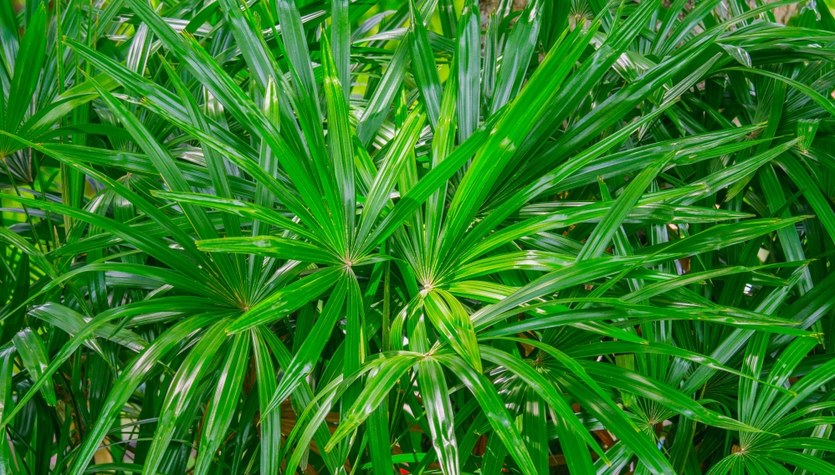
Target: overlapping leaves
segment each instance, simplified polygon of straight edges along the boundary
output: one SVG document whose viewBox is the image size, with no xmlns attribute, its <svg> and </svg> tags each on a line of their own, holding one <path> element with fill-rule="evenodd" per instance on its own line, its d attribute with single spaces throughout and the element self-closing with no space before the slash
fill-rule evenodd
<svg viewBox="0 0 835 475">
<path fill-rule="evenodd" d="M 833 470 L 833 254 L 835 231 L 832 145 L 835 21 L 823 2 L 622 1 L 530 2 L 520 11 L 505 0 L 482 22 L 476 0 L 208 2 L 31 2 L 0 6 L 3 184 L 0 421 L 9 443 L 0 444 L 0 473 L 186 473 L 376 473 L 645 473 L 826 473 Z M 788 5 L 798 10 L 786 25 L 776 23 L 773 11 Z"/>
</svg>

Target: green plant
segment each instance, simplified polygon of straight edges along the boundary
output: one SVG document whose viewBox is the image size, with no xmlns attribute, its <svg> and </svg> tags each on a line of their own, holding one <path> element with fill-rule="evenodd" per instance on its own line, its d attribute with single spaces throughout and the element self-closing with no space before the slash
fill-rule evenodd
<svg viewBox="0 0 835 475">
<path fill-rule="evenodd" d="M 505 0 L 483 21 L 476 0 L 239 2 L 126 0 L 46 2 L 0 3 L 0 158 L 2 162 L 0 301 L 0 473 L 447 473 L 835 473 L 835 337 L 833 253 L 835 22 L 824 2 L 669 1 L 531 0 L 522 12 Z M 773 10 L 792 3 L 798 10 L 786 25 L 774 22 Z"/>
</svg>

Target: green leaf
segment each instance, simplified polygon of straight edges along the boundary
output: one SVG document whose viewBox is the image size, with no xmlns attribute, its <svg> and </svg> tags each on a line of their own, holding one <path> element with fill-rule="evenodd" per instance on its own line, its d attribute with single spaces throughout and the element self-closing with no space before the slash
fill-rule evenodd
<svg viewBox="0 0 835 475">
<path fill-rule="evenodd" d="M 248 336 L 252 339 L 253 353 L 253 361 L 257 378 L 258 404 L 261 421 L 260 433 L 261 439 L 264 443 L 260 451 L 259 466 L 263 473 L 278 473 L 280 464 L 280 450 L 282 441 L 281 428 L 281 411 L 269 411 L 271 397 L 276 389 L 276 373 L 268 347 L 257 331 L 253 329 L 247 334 L 243 333 L 239 336 Z"/>
<path fill-rule="evenodd" d="M 0 129 L 12 132 L 17 130 L 29 106 L 38 83 L 33 77 L 38 76 L 46 58 L 47 30 L 47 14 L 44 4 L 36 4 L 33 13 L 26 26 L 26 30 L 20 42 L 16 57 L 13 65 L 6 62 L 6 67 L 14 73 L 10 84 L 4 84 L 4 95 L 7 101 L 3 110 L 3 115 L 0 119 Z M 0 150 L 0 157 L 6 155 L 7 150 Z"/>
<path fill-rule="evenodd" d="M 225 328 L 228 324 L 228 320 L 218 322 L 208 329 L 198 343 L 189 353 L 172 379 L 161 410 L 153 440 L 146 459 L 143 465 L 143 473 L 156 473 L 173 438 L 179 421 L 186 411 L 188 406 L 195 404 L 200 381 L 205 377 L 212 366 L 214 361 L 214 357 L 206 357 L 221 347 L 226 337 Z"/>
<path fill-rule="evenodd" d="M 344 278 L 338 282 L 334 290 L 329 297 L 321 313 L 290 363 L 284 370 L 284 374 L 279 382 L 268 406 L 267 411 L 272 410 L 292 393 L 300 382 L 312 372 L 314 365 L 320 356 L 341 314 L 346 296 L 346 286 Z"/>
<path fill-rule="evenodd" d="M 532 475 L 536 473 L 536 469 L 529 453 L 526 448 L 519 431 L 514 424 L 503 402 L 490 382 L 481 374 L 473 370 L 469 363 L 457 356 L 445 354 L 438 354 L 431 357 L 437 361 L 447 367 L 458 376 L 473 395 L 485 413 L 491 426 L 509 453 L 518 465 L 523 474 Z"/>
<path fill-rule="evenodd" d="M 500 65 L 492 98 L 491 108 L 494 113 L 516 96 L 520 89 L 524 78 L 524 73 L 528 66 L 534 53 L 541 23 L 542 9 L 542 0 L 532 0 L 527 6 L 514 26 L 507 41 Z"/>
<path fill-rule="evenodd" d="M 34 332 L 31 328 L 26 328 L 15 335 L 12 340 L 13 343 L 24 367 L 27 371 L 34 382 L 38 382 L 42 378 L 44 381 L 43 386 L 40 391 L 42 395 L 48 404 L 54 406 L 56 403 L 56 398 L 55 389 L 50 375 L 45 374 L 49 358 L 44 344 L 40 336 Z"/>
<path fill-rule="evenodd" d="M 200 240 L 196 242 L 198 249 L 208 252 L 237 253 L 242 253 L 269 256 L 287 260 L 289 259 L 322 264 L 340 264 L 339 260 L 329 252 L 323 251 L 320 247 L 295 239 L 284 238 L 277 236 L 256 236 L 254 237 L 229 237 L 225 238 Z"/>
<path fill-rule="evenodd" d="M 433 289 L 426 291 L 423 302 L 427 317 L 432 324 L 441 334 L 444 340 L 476 371 L 482 373 L 481 359 L 474 328 L 469 314 L 460 302 L 453 296 L 447 292 L 440 289 Z"/>
<path fill-rule="evenodd" d="M 171 351 L 182 343 L 187 336 L 209 324 L 216 319 L 216 313 L 192 316 L 169 329 L 157 339 L 125 369 L 114 384 L 105 401 L 100 416 L 95 420 L 95 425 L 91 427 L 75 457 L 70 472 L 79 473 L 85 470 L 92 460 L 94 454 L 112 425 L 120 414 L 125 404 L 140 384 L 150 375 L 150 371 Z"/>
<path fill-rule="evenodd" d="M 441 365 L 431 359 L 424 359 L 417 363 L 417 375 L 423 402 L 425 409 L 433 445 L 444 475 L 455 475 L 460 473 L 460 467 L 457 440 L 455 436 L 455 415 L 449 397 L 449 390 Z"/>
<path fill-rule="evenodd" d="M 329 267 L 317 271 L 287 286 L 276 291 L 257 303 L 253 307 L 248 309 L 226 329 L 231 333 L 238 333 L 263 324 L 270 323 L 287 316 L 287 314 L 295 310 L 326 292 L 336 283 L 343 271 L 340 267 Z"/>
<path fill-rule="evenodd" d="M 349 254 L 354 236 L 356 208 L 355 183 L 355 166 L 353 152 L 352 136 L 348 119 L 349 113 L 343 84 L 350 89 L 350 78 L 347 73 L 347 58 L 343 58 L 342 71 L 338 71 L 327 40 L 327 36 L 323 36 L 323 52 L 325 76 L 324 90 L 327 101 L 328 138 L 330 154 L 333 158 L 333 166 L 344 215 L 344 233 L 345 245 L 341 250 L 346 258 L 350 258 Z M 338 1 L 334 3 L 334 9 L 342 2 Z M 347 12 L 347 1 L 343 7 Z M 341 82 L 340 75 L 347 82 Z M 344 44 L 343 49 L 348 47 Z"/>
<path fill-rule="evenodd" d="M 416 7 L 415 0 L 409 0 L 409 7 L 411 15 L 411 21 L 409 38 L 415 79 L 418 85 L 429 122 L 433 127 L 437 127 L 440 113 L 441 95 L 442 95 L 440 81 L 438 74 L 438 68 L 435 61 L 435 56 L 430 45 L 427 31 L 420 10 Z"/>
<path fill-rule="evenodd" d="M 242 333 L 231 337 L 231 347 L 227 353 L 219 375 L 218 382 L 206 415 L 205 427 L 201 437 L 195 469 L 195 474 L 203 475 L 209 472 L 215 453 L 224 441 L 226 433 L 235 415 L 249 361 L 250 336 Z"/>
<path fill-rule="evenodd" d="M 621 196 L 616 199 L 614 204 L 591 234 L 577 257 L 578 260 L 600 257 L 609 245 L 612 238 L 620 227 L 629 212 L 637 203 L 644 191 L 661 171 L 666 164 L 673 158 L 673 154 L 669 154 L 650 164 L 634 179 L 629 184 Z"/>
<path fill-rule="evenodd" d="M 400 379 L 423 355 L 411 353 L 402 353 L 387 357 L 383 356 L 369 362 L 363 370 L 368 373 L 365 387 L 340 423 L 324 450 L 330 451 L 343 439 L 353 432 L 359 426 L 384 399 Z"/>
</svg>

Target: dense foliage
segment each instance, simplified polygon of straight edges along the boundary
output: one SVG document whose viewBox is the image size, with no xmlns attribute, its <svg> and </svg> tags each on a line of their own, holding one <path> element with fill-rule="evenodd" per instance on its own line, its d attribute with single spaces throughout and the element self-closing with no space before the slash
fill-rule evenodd
<svg viewBox="0 0 835 475">
<path fill-rule="evenodd" d="M 484 18 L 476 0 L 371 1 L 258 0 L 21 0 L 0 2 L 0 265 L 0 473 L 276 474 L 521 473 L 835 474 L 835 211 L 835 20 L 824 1 L 664 0 L 530 0 L 521 12 L 506 0 Z M 795 13 L 783 23 L 775 22 L 774 10 L 790 5 Z"/>
</svg>

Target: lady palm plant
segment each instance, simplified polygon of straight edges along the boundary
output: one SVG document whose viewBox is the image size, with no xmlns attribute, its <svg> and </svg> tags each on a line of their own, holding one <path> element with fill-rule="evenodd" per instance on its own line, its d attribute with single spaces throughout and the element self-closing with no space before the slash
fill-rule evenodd
<svg viewBox="0 0 835 475">
<path fill-rule="evenodd" d="M 261 473 L 485 473 L 798 473 L 835 473 L 835 336 L 833 252 L 835 248 L 835 140 L 835 20 L 825 2 L 530 0 L 521 11 L 505 0 L 484 16 L 476 0 L 349 1 L 125 0 L 46 2 L 30 0 L 0 5 L 0 159 L 2 166 L 0 361 L 0 473 Z M 777 23 L 773 12 L 790 5 L 797 13 L 784 24 Z"/>
</svg>

